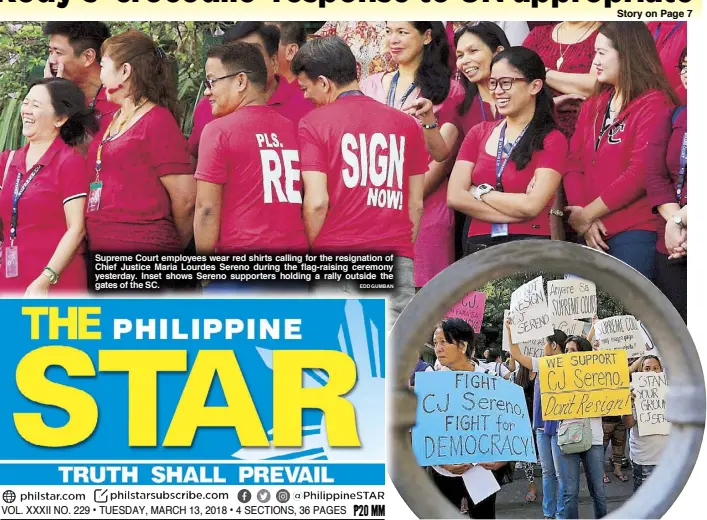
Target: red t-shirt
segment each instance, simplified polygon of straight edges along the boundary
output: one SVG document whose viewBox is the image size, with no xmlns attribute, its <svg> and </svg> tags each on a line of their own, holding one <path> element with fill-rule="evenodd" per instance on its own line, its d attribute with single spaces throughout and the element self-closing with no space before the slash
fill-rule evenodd
<svg viewBox="0 0 707 520">
<path fill-rule="evenodd" d="M 170 174 L 191 174 L 192 169 L 186 141 L 175 119 L 166 107 L 155 106 L 119 137 L 103 146 L 100 180 L 103 184 L 99 210 L 86 213 L 86 221 L 89 247 L 92 251 L 109 252 L 133 252 L 152 251 L 181 252 L 180 239 L 172 217 L 170 198 L 160 179 Z M 98 145 L 101 139 L 94 139 L 89 149 L 87 161 L 91 179 L 95 177 L 95 167 Z"/>
<path fill-rule="evenodd" d="M 682 85 L 678 63 L 681 53 L 687 46 L 687 24 L 683 21 L 658 21 L 656 22 L 649 22 L 647 26 L 654 38 L 659 55 L 670 84 L 677 92 L 681 99 L 681 103 L 686 104 L 686 92 Z"/>
<path fill-rule="evenodd" d="M 563 73 L 586 74 L 590 72 L 595 53 L 595 43 L 598 33 L 597 29 L 584 40 L 574 44 L 561 46 L 552 37 L 556 24 L 552 25 L 545 25 L 534 28 L 524 41 L 523 46 L 536 52 L 542 59 L 546 67 Z M 558 127 L 568 139 L 573 135 L 580 111 L 573 112 L 569 111 L 562 112 L 556 111 L 555 115 Z M 561 92 L 551 89 L 552 97 L 559 96 Z M 563 61 L 559 70 L 557 66 L 557 62 L 562 55 Z"/>
<path fill-rule="evenodd" d="M 538 167 L 552 169 L 564 175 L 568 148 L 567 140 L 559 130 L 553 130 L 543 140 L 543 149 L 534 152 L 530 161 L 523 170 L 517 170 L 514 160 L 508 160 L 502 175 L 503 192 L 511 193 L 525 193 Z M 496 186 L 496 156 L 486 152 L 486 144 L 493 131 L 500 123 L 493 121 L 478 124 L 468 133 L 457 156 L 457 160 L 474 163 L 472 174 L 472 183 L 477 186 L 484 183 Z M 554 196 L 545 208 L 535 217 L 523 222 L 508 225 L 509 235 L 524 234 L 546 236 L 550 236 L 550 227 L 549 212 L 554 201 Z M 472 218 L 468 236 L 485 236 L 491 234 L 491 223 Z"/>
<path fill-rule="evenodd" d="M 6 247 L 10 245 L 10 229 L 13 194 L 18 173 L 22 174 L 20 186 L 24 183 L 32 169 L 26 171 L 25 164 L 29 144 L 16 151 L 9 166 L 5 184 L 0 193 L 0 218 L 3 223 L 2 242 L 3 256 L 0 268 L 0 294 L 23 294 L 27 288 L 42 272 L 55 252 L 57 247 L 67 230 L 64 204 L 77 198 L 86 197 L 89 181 L 84 157 L 58 137 L 36 163 L 43 166 L 27 186 L 18 203 L 18 223 L 15 244 L 18 254 L 18 277 L 5 278 Z M 85 293 L 87 289 L 86 267 L 82 254 L 85 248 L 82 244 L 68 265 L 60 275 L 58 283 L 50 287 L 50 292 L 72 292 Z M 4 174 L 10 151 L 4 151 L 0 157 L 0 175 Z"/>
<path fill-rule="evenodd" d="M 221 253 L 234 253 L 264 251 L 307 252 L 308 246 L 301 216 L 301 176 L 295 124 L 268 106 L 246 106 L 207 125 L 195 176 L 196 180 L 223 185 L 220 233 L 216 250 Z"/>
<path fill-rule="evenodd" d="M 421 127 L 408 115 L 364 95 L 350 95 L 315 110 L 300 121 L 299 132 L 302 171 L 318 171 L 326 174 L 329 199 L 328 213 L 313 249 L 323 251 L 390 252 L 413 259 L 412 226 L 408 213 L 409 177 L 425 173 L 428 165 L 427 154 Z"/>
<path fill-rule="evenodd" d="M 283 77 L 277 75 L 278 87 L 266 103 L 277 112 L 291 121 L 296 125 L 302 117 L 315 108 L 310 101 L 306 100 L 297 82 L 290 83 Z M 200 138 L 206 124 L 216 119 L 211 112 L 211 107 L 208 98 L 204 97 L 198 103 L 195 109 L 193 119 L 193 128 L 189 140 L 189 151 L 192 156 L 198 157 L 198 151 Z"/>
</svg>

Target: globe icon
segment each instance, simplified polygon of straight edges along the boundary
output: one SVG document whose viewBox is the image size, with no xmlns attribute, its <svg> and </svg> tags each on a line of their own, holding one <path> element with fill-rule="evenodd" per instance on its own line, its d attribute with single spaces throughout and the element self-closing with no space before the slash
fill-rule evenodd
<svg viewBox="0 0 707 520">
<path fill-rule="evenodd" d="M 3 501 L 9 504 L 13 503 L 16 499 L 16 493 L 11 490 L 5 490 L 2 495 Z"/>
</svg>

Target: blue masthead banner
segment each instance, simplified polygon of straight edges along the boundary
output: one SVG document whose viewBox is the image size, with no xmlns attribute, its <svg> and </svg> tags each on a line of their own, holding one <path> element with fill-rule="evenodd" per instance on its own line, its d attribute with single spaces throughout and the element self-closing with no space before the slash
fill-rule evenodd
<svg viewBox="0 0 707 520">
<path fill-rule="evenodd" d="M 0 319 L 4 333 L 0 374 L 0 461 L 161 461 L 178 460 L 383 461 L 385 345 L 384 300 L 159 300 L 40 301 L 10 300 L 0 301 Z"/>
</svg>

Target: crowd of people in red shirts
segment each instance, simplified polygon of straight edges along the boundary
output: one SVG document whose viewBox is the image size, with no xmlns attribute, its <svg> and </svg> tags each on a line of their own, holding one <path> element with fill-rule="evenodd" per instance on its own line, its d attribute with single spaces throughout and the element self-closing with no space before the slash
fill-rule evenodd
<svg viewBox="0 0 707 520">
<path fill-rule="evenodd" d="M 48 22 L 44 28 L 50 46 L 44 79 L 30 86 L 21 111 L 25 147 L 1 154 L 0 218 L 2 225 L 0 292 L 38 296 L 57 291 L 87 291 L 85 252 L 184 252 L 193 243 L 197 252 L 386 252 L 395 254 L 396 288 L 390 299 L 395 317 L 420 287 L 460 257 L 503 242 L 533 238 L 578 241 L 623 260 L 657 284 L 686 318 L 687 192 L 686 97 L 687 75 L 685 22 L 567 22 L 539 24 L 530 30 L 525 22 L 349 22 L 347 31 L 334 24 L 308 39 L 301 23 L 236 22 L 223 34 L 223 43 L 209 49 L 205 66 L 205 91 L 194 112 L 193 130 L 187 139 L 180 131 L 174 61 L 146 34 L 133 30 L 112 36 L 101 22 Z M 510 43 L 504 24 L 517 41 Z"/>
</svg>

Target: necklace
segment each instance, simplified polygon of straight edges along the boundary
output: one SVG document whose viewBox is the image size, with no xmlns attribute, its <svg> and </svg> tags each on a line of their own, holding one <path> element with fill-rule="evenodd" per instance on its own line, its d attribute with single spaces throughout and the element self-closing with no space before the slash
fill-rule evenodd
<svg viewBox="0 0 707 520">
<path fill-rule="evenodd" d="M 122 107 L 116 114 L 113 120 L 109 126 L 106 133 L 105 140 L 107 141 L 111 141 L 118 137 L 118 136 L 127 122 L 131 120 L 136 113 L 144 106 L 148 99 L 143 99 L 139 104 L 135 106 L 133 110 L 119 123 L 117 131 L 115 133 L 111 133 L 111 130 L 119 118 L 122 113 Z"/>
<path fill-rule="evenodd" d="M 562 47 L 562 43 L 560 41 L 560 27 L 566 22 L 561 22 L 557 27 L 557 38 L 560 52 L 560 56 L 556 63 L 556 70 L 560 71 L 559 70 L 564 62 L 564 57 L 565 53 L 569 50 L 572 45 L 579 43 L 589 31 L 594 26 L 596 22 L 589 22 L 589 26 L 573 44 L 568 44 L 563 51 Z"/>
</svg>

